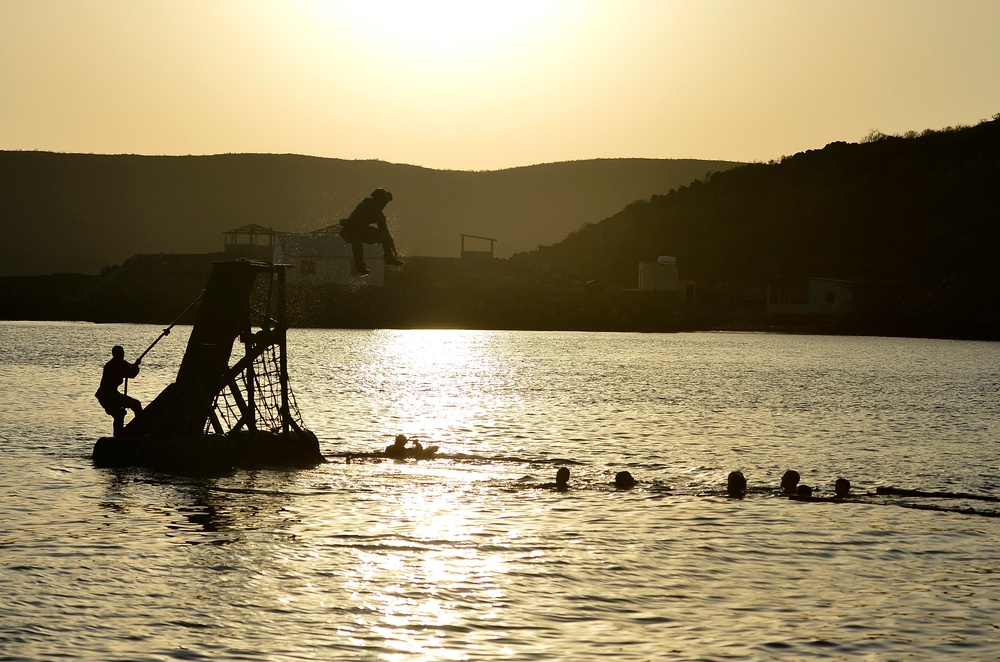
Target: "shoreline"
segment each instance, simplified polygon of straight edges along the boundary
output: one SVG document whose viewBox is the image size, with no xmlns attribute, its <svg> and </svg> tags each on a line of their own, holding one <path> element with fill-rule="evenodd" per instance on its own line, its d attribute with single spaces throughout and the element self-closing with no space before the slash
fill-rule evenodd
<svg viewBox="0 0 1000 662">
<path fill-rule="evenodd" d="M 324 328 L 462 329 L 656 333 L 713 331 L 936 338 L 962 340 L 1000 341 L 997 311 L 968 307 L 966 315 L 954 315 L 955 306 L 945 309 L 896 302 L 850 315 L 810 318 L 767 315 L 765 302 L 766 288 L 756 283 L 702 283 L 693 301 L 684 301 L 674 292 L 648 291 L 618 287 L 588 288 L 584 276 L 555 274 L 498 259 L 480 264 L 453 258 L 412 258 L 401 269 L 386 269 L 384 287 L 360 285 L 289 285 L 288 313 L 291 327 Z M 107 268 L 101 275 L 63 274 L 0 277 L 0 319 L 28 321 L 73 321 L 162 324 L 173 319 L 201 294 L 212 262 L 227 258 L 221 254 L 195 255 L 136 255 L 118 267 Z"/>
</svg>

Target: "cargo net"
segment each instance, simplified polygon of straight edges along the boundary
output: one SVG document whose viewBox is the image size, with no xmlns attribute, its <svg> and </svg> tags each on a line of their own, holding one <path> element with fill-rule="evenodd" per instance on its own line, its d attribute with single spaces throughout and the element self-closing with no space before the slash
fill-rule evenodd
<svg viewBox="0 0 1000 662">
<path fill-rule="evenodd" d="M 219 392 L 215 399 L 212 413 L 205 424 L 204 433 L 226 434 L 246 429 L 276 433 L 282 432 L 280 363 L 276 344 L 269 344 L 263 352 L 254 359 L 251 370 L 245 370 Z M 293 394 L 289 384 L 288 391 L 288 410 L 290 421 L 294 426 L 303 427 L 303 422 Z"/>
</svg>

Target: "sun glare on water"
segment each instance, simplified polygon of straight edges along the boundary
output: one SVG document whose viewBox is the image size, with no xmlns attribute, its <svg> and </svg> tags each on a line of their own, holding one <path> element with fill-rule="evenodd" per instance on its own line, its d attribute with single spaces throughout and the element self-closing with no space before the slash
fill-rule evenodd
<svg viewBox="0 0 1000 662">
<path fill-rule="evenodd" d="M 475 400 L 476 386 L 483 377 L 491 358 L 484 352 L 482 334 L 461 331 L 429 330 L 404 334 L 388 332 L 385 353 L 392 356 L 398 368 L 391 381 L 397 385 L 392 397 L 396 414 L 402 419 L 411 421 L 414 426 L 425 433 L 443 434 L 466 428 L 469 424 L 469 419 L 482 405 Z"/>
</svg>

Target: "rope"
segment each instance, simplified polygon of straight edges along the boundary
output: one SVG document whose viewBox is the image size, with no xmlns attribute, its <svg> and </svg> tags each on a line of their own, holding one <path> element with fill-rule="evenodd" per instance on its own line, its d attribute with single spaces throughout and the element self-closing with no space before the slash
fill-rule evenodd
<svg viewBox="0 0 1000 662">
<path fill-rule="evenodd" d="M 168 335 L 173 327 L 177 325 L 181 318 L 199 302 L 205 294 L 204 289 L 193 302 L 167 327 L 160 334 L 146 350 L 136 359 L 135 363 L 139 363 L 153 348 L 161 339 Z M 127 395 L 128 391 L 128 377 L 126 377 L 124 384 L 124 394 Z"/>
<path fill-rule="evenodd" d="M 213 406 L 218 423 L 222 426 L 224 433 L 231 432 L 246 423 L 243 419 L 244 413 L 237 401 L 242 401 L 244 407 L 252 399 L 243 395 L 252 391 L 253 410 L 252 415 L 254 427 L 258 430 L 276 433 L 280 432 L 284 423 L 280 402 L 280 368 L 276 345 L 272 344 L 252 362 L 252 381 L 246 369 L 217 394 Z M 292 426 L 303 426 L 303 421 L 290 385 L 288 414 L 289 422 Z M 210 418 L 205 423 L 203 432 L 207 434 L 211 431 L 213 424 Z M 233 394 L 233 385 L 242 390 L 241 394 Z"/>
<path fill-rule="evenodd" d="M 163 330 L 158 338 L 137 358 L 136 362 L 138 362 L 149 353 L 158 342 L 164 337 L 170 333 L 170 331 L 191 308 L 200 301 L 206 291 L 203 290 L 202 292 L 170 325 Z"/>
</svg>

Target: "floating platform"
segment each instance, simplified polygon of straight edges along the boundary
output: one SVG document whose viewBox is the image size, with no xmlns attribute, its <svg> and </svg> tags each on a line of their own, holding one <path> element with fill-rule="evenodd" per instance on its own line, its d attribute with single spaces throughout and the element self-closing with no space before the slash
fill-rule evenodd
<svg viewBox="0 0 1000 662">
<path fill-rule="evenodd" d="M 300 432 L 280 433 L 260 432 L 252 435 L 246 432 L 223 435 L 210 434 L 190 437 L 152 438 L 104 437 L 97 440 L 92 453 L 95 466 L 109 468 L 141 467 L 176 474 L 217 474 L 240 469 L 303 469 L 312 468 L 327 461 L 320 451 L 318 440 L 310 430 Z"/>
<path fill-rule="evenodd" d="M 234 469 L 277 468 L 310 468 L 325 462 L 315 435 L 304 426 L 288 380 L 285 311 L 285 266 L 247 260 L 214 263 L 175 381 L 127 423 L 119 436 L 98 438 L 93 450 L 93 464 L 102 467 L 137 467 L 182 474 L 218 473 Z M 267 287 L 254 291 L 260 274 L 268 277 Z M 243 352 L 230 366 L 237 340 Z M 276 318 L 271 317 L 272 303 L 276 308 Z"/>
</svg>

